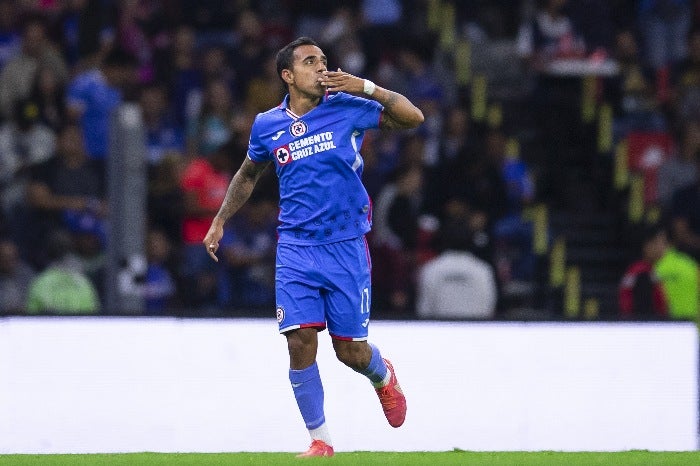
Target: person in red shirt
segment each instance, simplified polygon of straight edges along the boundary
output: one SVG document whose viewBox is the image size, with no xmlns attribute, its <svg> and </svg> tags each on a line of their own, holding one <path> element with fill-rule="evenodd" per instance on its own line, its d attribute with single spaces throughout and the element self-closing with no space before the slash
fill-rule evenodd
<svg viewBox="0 0 700 466">
<path fill-rule="evenodd" d="M 638 260 L 629 265 L 622 278 L 619 289 L 619 305 L 620 317 L 624 319 L 643 320 L 664 320 L 668 318 L 668 307 L 666 297 L 660 280 L 656 275 L 653 268 L 654 264 L 661 258 L 668 247 L 668 241 L 666 231 L 660 226 L 654 225 L 645 229 L 642 240 L 642 257 Z"/>
<path fill-rule="evenodd" d="M 227 189 L 233 173 L 234 162 L 228 154 L 228 145 L 224 145 L 218 150 L 206 157 L 195 157 L 184 169 L 181 180 L 181 187 L 184 198 L 184 214 L 182 222 L 183 257 L 181 275 L 187 290 L 184 294 L 187 304 L 197 307 L 213 306 L 216 301 L 216 273 L 213 262 L 209 258 L 207 252 L 201 248 L 201 241 L 208 231 L 209 226 L 225 197 Z"/>
</svg>

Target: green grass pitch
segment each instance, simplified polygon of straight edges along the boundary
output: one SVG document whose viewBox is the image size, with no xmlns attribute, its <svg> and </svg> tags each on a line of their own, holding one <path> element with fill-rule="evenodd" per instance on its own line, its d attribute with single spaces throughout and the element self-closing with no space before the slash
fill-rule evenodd
<svg viewBox="0 0 700 466">
<path fill-rule="evenodd" d="M 668 466 L 681 466 L 700 465 L 700 452 L 659 452 L 639 451 L 605 452 L 473 452 L 455 450 L 447 452 L 340 452 L 331 458 L 296 459 L 293 453 L 214 453 L 210 454 L 190 453 L 154 453 L 55 455 L 0 455 L 0 465 L 41 466 L 121 465 L 126 466 L 162 466 L 237 465 L 297 465 L 305 463 L 336 465 L 371 465 L 422 466 L 426 465 L 505 466 Z"/>
</svg>

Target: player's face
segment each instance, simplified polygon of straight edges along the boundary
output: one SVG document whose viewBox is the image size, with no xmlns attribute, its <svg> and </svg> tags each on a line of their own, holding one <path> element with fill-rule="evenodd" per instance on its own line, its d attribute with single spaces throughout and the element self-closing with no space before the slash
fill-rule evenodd
<svg viewBox="0 0 700 466">
<path fill-rule="evenodd" d="M 322 77 L 322 73 L 327 70 L 327 58 L 319 47 L 312 45 L 303 45 L 298 47 L 294 51 L 294 59 L 292 69 L 293 85 L 300 91 L 318 97 L 324 96 L 325 89 L 320 83 Z"/>
</svg>

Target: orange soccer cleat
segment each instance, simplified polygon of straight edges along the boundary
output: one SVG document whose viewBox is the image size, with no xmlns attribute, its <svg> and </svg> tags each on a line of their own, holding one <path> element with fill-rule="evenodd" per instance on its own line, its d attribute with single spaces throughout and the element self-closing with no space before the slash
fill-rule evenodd
<svg viewBox="0 0 700 466">
<path fill-rule="evenodd" d="M 312 442 L 309 448 L 306 452 L 299 454 L 295 457 L 299 458 L 320 457 L 330 457 L 334 455 L 333 447 L 321 440 L 316 439 L 312 441 Z"/>
<path fill-rule="evenodd" d="M 396 377 L 392 364 L 387 359 L 383 359 L 391 375 L 389 382 L 386 386 L 376 389 L 381 405 L 388 422 L 391 426 L 396 428 L 401 426 L 404 422 L 406 414 L 407 408 L 406 400 Z"/>
</svg>

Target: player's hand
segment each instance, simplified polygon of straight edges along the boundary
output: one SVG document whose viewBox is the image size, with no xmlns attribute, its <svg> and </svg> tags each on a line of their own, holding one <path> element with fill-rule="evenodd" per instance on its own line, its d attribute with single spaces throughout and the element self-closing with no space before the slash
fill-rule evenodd
<svg viewBox="0 0 700 466">
<path fill-rule="evenodd" d="M 216 262 L 218 262 L 218 257 L 215 255 L 219 247 L 219 242 L 223 236 L 223 226 L 219 225 L 213 222 L 202 242 L 207 252 L 212 259 Z"/>
<path fill-rule="evenodd" d="M 338 68 L 337 71 L 324 71 L 319 79 L 320 83 L 331 92 L 337 92 L 341 91 L 353 94 L 362 94 L 364 90 L 364 79 L 357 77 Z"/>
</svg>

